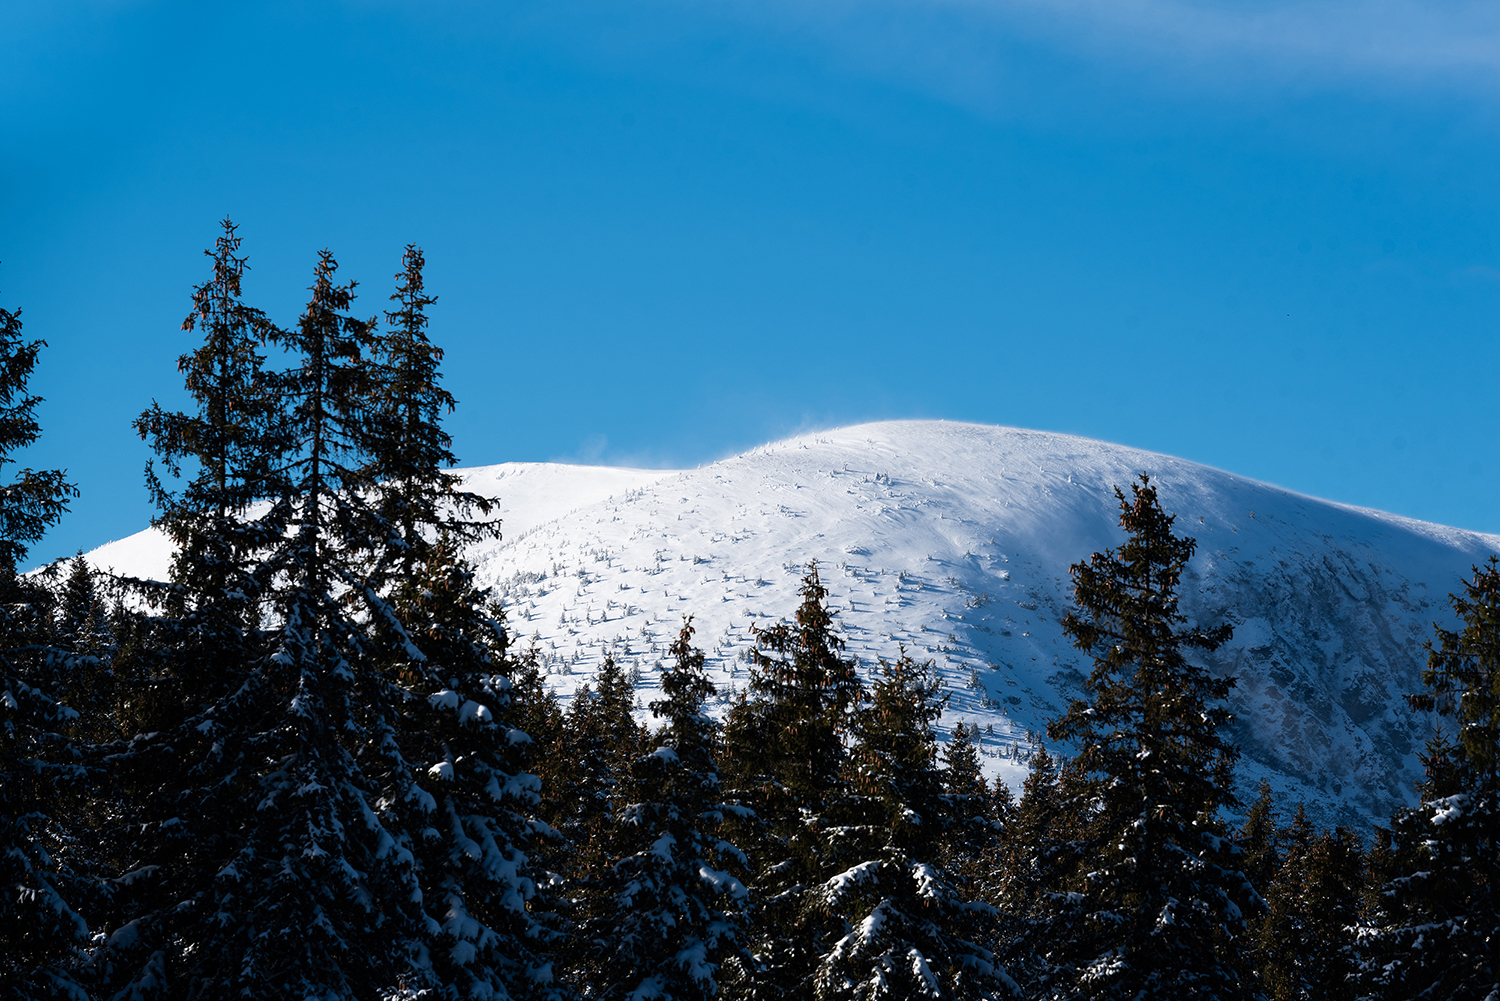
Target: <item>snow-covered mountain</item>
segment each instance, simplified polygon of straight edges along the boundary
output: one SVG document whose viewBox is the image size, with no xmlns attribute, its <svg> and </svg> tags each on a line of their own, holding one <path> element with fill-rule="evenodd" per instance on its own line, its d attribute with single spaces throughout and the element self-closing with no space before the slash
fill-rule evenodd
<svg viewBox="0 0 1500 1001">
<path fill-rule="evenodd" d="M 1409 798 L 1432 721 L 1408 709 L 1402 696 L 1417 689 L 1433 620 L 1450 620 L 1446 597 L 1469 567 L 1500 548 L 1500 538 L 1317 500 L 1171 457 L 1065 435 L 948 422 L 898 421 L 848 427 L 774 443 L 694 470 L 670 471 L 518 463 L 463 469 L 466 489 L 498 498 L 506 535 L 473 551 L 481 578 L 504 602 L 516 633 L 538 644 L 564 697 L 589 680 L 607 650 L 639 672 L 643 704 L 651 700 L 661 654 L 690 613 L 727 702 L 744 684 L 753 628 L 792 614 L 807 561 L 818 560 L 851 649 L 868 669 L 904 648 L 936 663 L 951 689 L 945 728 L 961 719 L 981 724 L 987 765 L 1017 789 L 1033 739 L 1078 690 L 1089 663 L 1061 634 L 1059 621 L 1070 605 L 1069 565 L 1122 540 L 1114 488 L 1150 472 L 1180 532 L 1197 537 L 1198 551 L 1184 585 L 1184 610 L 1203 624 L 1232 621 L 1236 635 L 1210 662 L 1241 679 L 1232 700 L 1245 794 L 1264 776 L 1287 805 L 1303 800 L 1323 823 L 1380 821 Z M 95 564 L 139 574 L 164 574 L 169 553 L 161 536 L 149 530 L 88 554 Z"/>
</svg>

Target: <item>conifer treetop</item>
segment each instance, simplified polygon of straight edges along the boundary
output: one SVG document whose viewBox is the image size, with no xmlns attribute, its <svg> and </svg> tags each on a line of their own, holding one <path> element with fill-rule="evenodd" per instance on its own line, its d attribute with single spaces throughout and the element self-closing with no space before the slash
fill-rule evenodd
<svg viewBox="0 0 1500 1001">
<path fill-rule="evenodd" d="M 1189 650 L 1211 651 L 1230 637 L 1230 625 L 1205 630 L 1189 624 L 1179 610 L 1178 588 L 1196 543 L 1173 534 L 1173 517 L 1162 511 L 1155 488 L 1144 474 L 1128 499 L 1116 488 L 1127 542 L 1072 567 L 1078 611 L 1067 614 L 1062 627 L 1078 647 L 1091 652 L 1095 665 L 1084 686 L 1088 700 L 1074 700 L 1065 714 L 1047 727 L 1051 739 L 1073 741 L 1077 751 L 1062 773 L 1065 798 L 1077 812 L 1084 846 L 1077 869 L 1059 888 L 1077 893 L 1076 903 L 1057 905 L 1053 921 L 1071 930 L 1059 950 L 1071 996 L 1124 1000 L 1140 997 L 1250 998 L 1254 988 L 1241 947 L 1247 910 L 1256 906 L 1256 893 L 1239 870 L 1241 859 L 1223 827 L 1220 809 L 1236 803 L 1231 786 L 1237 751 L 1221 732 L 1230 715 L 1222 703 L 1234 679 L 1216 677 L 1187 659 Z"/>
<path fill-rule="evenodd" d="M 415 243 L 406 245 L 401 270 L 395 276 L 396 290 L 390 297 L 396 308 L 385 311 L 386 332 L 374 340 L 366 418 L 371 445 L 365 477 L 381 490 L 380 509 L 389 523 L 398 560 L 406 568 L 430 542 L 417 530 L 420 525 L 441 525 L 444 532 L 466 541 L 499 536 L 499 521 L 486 520 L 495 507 L 493 499 L 457 489 L 461 478 L 445 470 L 457 464 L 451 437 L 442 427 L 443 415 L 455 411 L 455 397 L 441 385 L 440 365 L 445 352 L 428 338 L 428 308 L 438 300 L 425 289 L 425 255 Z"/>
<path fill-rule="evenodd" d="M 235 224 L 226 217 L 213 249 L 203 251 L 212 261 L 212 277 L 192 289 L 192 308 L 181 324 L 183 332 L 200 332 L 202 344 L 178 357 L 178 367 L 189 395 L 199 404 L 197 414 L 166 411 L 156 401 L 133 422 L 142 439 L 150 441 L 159 461 L 174 479 L 184 476 L 183 460 L 191 460 L 198 465 L 180 498 L 172 493 L 148 464 L 147 485 L 162 516 L 157 520 L 181 539 L 187 523 L 206 510 L 222 516 L 242 513 L 252 502 L 276 492 L 272 471 L 282 449 L 277 433 L 276 407 L 265 379 L 261 348 L 277 331 L 266 314 L 242 301 L 242 280 L 248 265 Z"/>
<path fill-rule="evenodd" d="M 1219 731 L 1231 716 L 1222 702 L 1235 683 L 1233 677 L 1216 677 L 1187 659 L 1188 650 L 1212 651 L 1230 638 L 1233 628 L 1227 622 L 1211 629 L 1189 627 L 1179 608 L 1178 585 L 1197 544 L 1194 539 L 1173 535 L 1174 516 L 1164 513 L 1149 477 L 1143 474 L 1128 498 L 1116 487 L 1121 513 L 1120 524 L 1129 537 L 1119 548 L 1096 553 L 1071 568 L 1079 610 L 1066 614 L 1061 626 L 1077 647 L 1092 654 L 1095 664 L 1084 686 L 1092 701 L 1075 700 L 1063 716 L 1047 726 L 1051 739 L 1077 742 L 1080 749 L 1075 766 L 1085 772 L 1166 777 L 1155 763 L 1141 765 L 1157 754 L 1157 761 L 1179 759 L 1184 766 L 1179 775 L 1191 788 L 1164 787 L 1150 790 L 1164 809 L 1209 814 L 1236 803 L 1230 788 L 1230 770 L 1238 753 Z"/>
<path fill-rule="evenodd" d="M 19 470 L 9 484 L 0 487 L 0 569 L 13 570 L 26 557 L 30 544 L 38 541 L 66 510 L 70 499 L 77 496 L 77 488 L 66 480 L 65 470 L 34 470 L 26 468 Z M 34 443 L 41 434 L 34 412 L 43 399 L 27 392 L 27 384 L 40 351 L 47 343 L 42 340 L 25 341 L 22 332 L 21 310 L 0 309 L 0 470 L 16 461 L 13 453 Z"/>
<path fill-rule="evenodd" d="M 1495 789 L 1497 769 L 1500 765 L 1500 558 L 1492 555 L 1484 567 L 1472 567 L 1472 578 L 1463 582 L 1463 593 L 1450 596 L 1451 605 L 1463 624 L 1455 631 L 1435 625 L 1435 642 L 1428 641 L 1429 660 L 1422 677 L 1428 691 L 1408 696 L 1409 703 L 1417 710 L 1435 711 L 1456 721 L 1459 754 L 1466 764 L 1483 774 L 1491 790 Z"/>
</svg>

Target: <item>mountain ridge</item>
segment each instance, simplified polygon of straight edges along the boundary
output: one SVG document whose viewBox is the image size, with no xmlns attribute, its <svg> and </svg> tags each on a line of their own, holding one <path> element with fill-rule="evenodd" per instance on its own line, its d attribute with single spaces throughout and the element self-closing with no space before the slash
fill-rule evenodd
<svg viewBox="0 0 1500 1001">
<path fill-rule="evenodd" d="M 652 700 L 659 659 L 689 613 L 721 694 L 719 710 L 745 685 L 754 627 L 792 614 L 805 565 L 817 559 L 839 613 L 839 625 L 865 671 L 905 649 L 935 662 L 950 692 L 943 730 L 962 718 L 981 727 L 986 769 L 1018 789 L 1033 738 L 1079 693 L 1089 660 L 1062 636 L 1059 621 L 1071 604 L 1067 566 L 1122 541 L 1114 490 L 1149 472 L 1179 533 L 1196 537 L 1199 547 L 1183 583 L 1183 611 L 1197 623 L 1233 622 L 1236 637 L 1205 661 L 1212 670 L 1236 673 L 1234 736 L 1242 748 L 1241 794 L 1265 777 L 1288 808 L 1302 800 L 1320 822 L 1377 823 L 1410 797 L 1431 719 L 1406 707 L 1402 694 L 1418 690 L 1433 619 L 1451 621 L 1446 597 L 1469 567 L 1500 548 L 1500 538 L 1307 496 L 1173 457 L 1070 435 L 943 421 L 889 421 L 816 432 L 770 443 L 689 471 L 515 463 L 459 469 L 464 488 L 499 499 L 505 535 L 470 549 L 481 583 L 494 588 L 522 642 L 536 642 L 559 696 L 570 696 L 611 652 L 635 673 L 644 705 Z M 95 565 L 151 575 L 166 572 L 166 540 L 148 531 L 88 553 Z"/>
</svg>

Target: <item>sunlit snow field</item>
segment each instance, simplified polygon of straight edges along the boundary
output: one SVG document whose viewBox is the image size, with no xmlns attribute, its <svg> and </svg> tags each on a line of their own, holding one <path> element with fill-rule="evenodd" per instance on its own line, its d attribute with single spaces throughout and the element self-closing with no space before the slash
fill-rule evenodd
<svg viewBox="0 0 1500 1001">
<path fill-rule="evenodd" d="M 902 649 L 935 662 L 948 686 L 944 731 L 961 719 L 980 725 L 986 770 L 1018 789 L 1034 739 L 1078 691 L 1089 661 L 1063 637 L 1059 624 L 1070 603 L 1069 565 L 1122 540 L 1113 489 L 1150 472 L 1179 531 L 1199 541 L 1184 595 L 1184 611 L 1204 623 L 1232 621 L 1236 636 L 1210 663 L 1241 678 L 1233 698 L 1244 791 L 1266 776 L 1284 804 L 1306 799 L 1316 820 L 1369 823 L 1408 798 L 1431 721 L 1407 709 L 1402 694 L 1417 690 L 1432 620 L 1449 618 L 1445 599 L 1467 567 L 1500 548 L 1500 538 L 1320 501 L 1175 458 L 1065 435 L 948 422 L 902 421 L 854 426 L 776 442 L 694 470 L 672 471 L 519 463 L 461 469 L 466 489 L 498 499 L 504 535 L 471 551 L 482 583 L 493 587 L 521 644 L 537 643 L 560 697 L 589 681 L 607 651 L 638 674 L 642 707 L 655 697 L 659 659 L 689 613 L 720 691 L 719 712 L 745 687 L 753 628 L 793 614 L 808 561 L 817 559 L 850 649 L 867 673 Z M 162 575 L 170 558 L 165 538 L 149 530 L 88 553 L 94 565 L 140 575 Z"/>
</svg>

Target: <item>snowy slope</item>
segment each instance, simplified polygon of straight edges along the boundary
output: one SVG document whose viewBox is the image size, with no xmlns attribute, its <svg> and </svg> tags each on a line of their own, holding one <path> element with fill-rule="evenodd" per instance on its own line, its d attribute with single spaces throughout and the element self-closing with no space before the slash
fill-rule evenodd
<svg viewBox="0 0 1500 1001">
<path fill-rule="evenodd" d="M 1234 622 L 1236 636 L 1212 661 L 1241 678 L 1233 700 L 1245 787 L 1266 776 L 1286 803 L 1304 799 L 1323 822 L 1380 820 L 1408 797 L 1431 721 L 1408 710 L 1401 695 L 1418 689 L 1424 643 L 1464 570 L 1500 547 L 1500 539 L 1311 499 L 1181 460 L 1071 436 L 944 422 L 902 421 L 857 426 L 778 442 L 695 470 L 672 472 L 514 463 L 464 470 L 467 488 L 501 499 L 506 536 L 473 551 L 481 579 L 503 599 L 516 632 L 538 643 L 564 696 L 589 679 L 607 649 L 640 672 L 643 703 L 651 701 L 659 657 L 689 613 L 727 700 L 745 684 L 751 628 L 791 614 L 807 560 L 818 559 L 852 650 L 867 668 L 905 649 L 936 662 L 951 687 L 946 727 L 963 718 L 985 726 L 986 765 L 1018 787 L 1030 733 L 1039 733 L 1077 691 L 1088 663 L 1063 637 L 1058 623 L 1070 603 L 1069 565 L 1121 540 L 1113 488 L 1149 471 L 1180 530 L 1200 540 L 1183 607 L 1203 623 Z M 142 573 L 165 566 L 161 540 L 142 533 L 89 554 L 97 563 Z"/>
<path fill-rule="evenodd" d="M 671 473 L 657 470 L 642 470 L 543 463 L 510 463 L 457 470 L 462 477 L 459 489 L 495 499 L 499 507 L 491 513 L 502 519 L 507 534 L 522 533 L 537 525 L 628 490 L 643 487 Z M 106 544 L 86 554 L 92 565 L 99 569 L 151 579 L 163 579 L 169 571 L 172 551 L 164 534 L 153 528 Z"/>
</svg>

